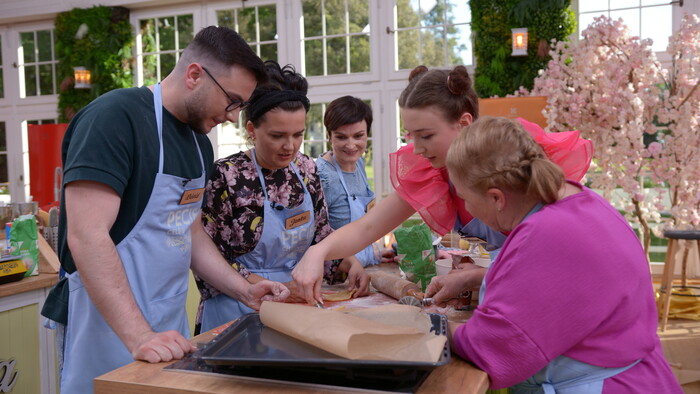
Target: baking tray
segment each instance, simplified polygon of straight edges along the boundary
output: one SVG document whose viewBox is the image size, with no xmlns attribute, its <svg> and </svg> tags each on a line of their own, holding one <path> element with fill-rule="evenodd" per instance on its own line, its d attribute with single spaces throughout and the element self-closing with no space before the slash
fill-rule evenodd
<svg viewBox="0 0 700 394">
<path fill-rule="evenodd" d="M 357 367 L 361 368 L 372 367 L 407 369 L 421 369 L 430 370 L 450 362 L 450 351 L 447 341 L 440 358 L 436 363 L 381 360 L 352 360 L 338 356 L 279 332 L 264 325 L 260 320 L 258 313 L 250 313 L 243 316 L 220 334 L 201 351 L 199 358 L 211 365 L 314 367 L 324 366 Z M 432 325 L 431 331 L 437 335 L 447 335 L 447 318 L 442 314 L 429 313 Z"/>
<path fill-rule="evenodd" d="M 258 312 L 243 316 L 220 334 L 216 338 L 193 354 L 190 360 L 183 360 L 171 368 L 231 375 L 251 379 L 281 381 L 287 383 L 338 386 L 363 390 L 373 390 L 395 392 L 415 392 L 434 368 L 448 364 L 451 359 L 449 343 L 446 343 L 439 360 L 435 363 L 376 360 L 350 360 L 332 354 L 267 327 L 260 321 Z M 429 313 L 433 325 L 431 331 L 437 335 L 447 335 L 447 320 L 444 314 Z"/>
</svg>

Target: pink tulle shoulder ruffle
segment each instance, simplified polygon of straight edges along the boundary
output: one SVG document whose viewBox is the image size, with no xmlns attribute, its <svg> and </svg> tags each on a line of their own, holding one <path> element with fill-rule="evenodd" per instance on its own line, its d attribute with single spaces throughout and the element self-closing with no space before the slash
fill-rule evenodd
<svg viewBox="0 0 700 394">
<path fill-rule="evenodd" d="M 429 161 L 421 156 L 413 154 L 413 144 L 409 144 L 390 154 L 390 176 L 392 184 L 397 193 L 416 210 L 431 229 L 442 236 L 453 229 L 457 213 L 454 200 L 451 196 L 446 168 L 437 169 L 432 166 Z"/>
<path fill-rule="evenodd" d="M 451 195 L 448 176 L 446 168 L 437 169 L 421 156 L 413 154 L 413 144 L 408 144 L 390 155 L 390 176 L 392 184 L 397 193 L 416 210 L 431 229 L 442 236 L 453 228 L 458 213 L 465 224 L 472 216 L 466 211 L 462 200 Z M 521 118 L 517 118 L 524 129 L 529 132 L 544 150 L 550 160 L 562 168 L 567 179 L 580 182 L 590 166 L 593 154 L 593 142 L 580 138 L 579 131 L 571 131 L 555 133 L 546 133 L 540 126 Z"/>
<path fill-rule="evenodd" d="M 567 131 L 563 132 L 547 133 L 538 125 L 521 118 L 517 118 L 525 130 L 531 134 L 535 140 L 543 149 L 550 160 L 561 167 L 565 174 L 566 179 L 580 182 L 586 173 L 590 166 L 593 155 L 593 143 L 580 137 L 580 131 Z"/>
</svg>

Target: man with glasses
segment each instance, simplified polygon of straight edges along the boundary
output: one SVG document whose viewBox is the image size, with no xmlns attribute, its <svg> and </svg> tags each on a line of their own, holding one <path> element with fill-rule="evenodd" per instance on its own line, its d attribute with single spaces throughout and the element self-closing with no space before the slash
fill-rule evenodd
<svg viewBox="0 0 700 394">
<path fill-rule="evenodd" d="M 135 360 L 158 362 L 181 358 L 195 349 L 188 340 L 189 330 L 185 307 L 190 269 L 229 295 L 257 310 L 263 298 L 282 302 L 290 293 L 281 283 L 266 281 L 251 285 L 226 262 L 202 228 L 200 210 L 205 197 L 204 188 L 214 156 L 212 146 L 206 135 L 215 126 L 225 121 L 235 121 L 257 84 L 267 78 L 262 62 L 239 35 L 230 29 L 211 26 L 200 31 L 182 54 L 173 71 L 161 82 L 153 86 L 115 90 L 96 99 L 77 114 L 66 132 L 62 148 L 64 176 L 59 225 L 59 252 L 63 277 L 47 298 L 42 314 L 58 323 L 57 344 L 62 365 L 61 391 L 67 393 L 92 393 L 93 378 Z"/>
</svg>

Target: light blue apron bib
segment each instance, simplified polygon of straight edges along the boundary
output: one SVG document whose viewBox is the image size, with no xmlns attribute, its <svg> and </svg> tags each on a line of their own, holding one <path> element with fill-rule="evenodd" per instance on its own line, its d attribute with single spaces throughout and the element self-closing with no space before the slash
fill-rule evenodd
<svg viewBox="0 0 700 394">
<path fill-rule="evenodd" d="M 604 379 L 611 377 L 628 369 L 637 364 L 640 359 L 628 366 L 619 368 L 605 368 L 578 361 L 565 356 L 558 356 L 537 373 L 523 382 L 511 387 L 511 394 L 587 394 L 602 393 Z M 486 292 L 486 274 L 480 287 L 479 298 L 479 304 L 483 303 Z M 544 205 L 538 202 L 528 213 L 523 220 L 542 209 Z"/>
<path fill-rule="evenodd" d="M 268 197 L 264 177 L 255 157 L 255 149 L 251 149 L 251 156 L 259 177 L 265 197 L 263 219 L 263 230 L 256 246 L 253 250 L 235 259 L 251 272 L 273 281 L 286 282 L 292 280 L 291 272 L 313 241 L 315 231 L 313 202 L 304 182 L 300 176 L 294 163 L 290 163 L 292 169 L 304 188 L 304 201 L 298 206 L 292 209 L 271 202 Z M 205 301 L 202 315 L 201 332 L 207 331 L 238 318 L 244 314 L 254 312 L 254 310 L 240 302 L 224 294 L 220 294 Z M 309 211 L 309 221 L 287 231 L 286 220 L 297 216 Z"/>
<path fill-rule="evenodd" d="M 160 84 L 154 87 L 154 102 L 160 145 L 159 168 L 149 200 L 138 222 L 130 232 L 116 247 L 124 268 L 133 295 L 149 325 L 156 332 L 176 330 L 186 337 L 190 336 L 185 308 L 191 257 L 191 241 L 190 226 L 200 211 L 201 199 L 187 204 L 180 204 L 184 191 L 205 188 L 204 164 L 199 145 L 195 140 L 203 171 L 199 178 L 191 180 L 163 173 L 162 103 Z M 68 321 L 65 340 L 65 357 L 60 389 L 62 393 L 93 393 L 93 378 L 134 361 L 131 354 L 106 322 L 89 297 L 81 281 L 80 275 L 77 271 L 67 275 L 70 291 Z"/>
<path fill-rule="evenodd" d="M 363 171 L 359 171 L 360 174 L 366 187 L 366 192 L 367 196 L 358 196 L 350 193 L 344 179 L 343 173 L 331 152 L 333 163 L 342 186 L 345 191 L 350 209 L 350 222 L 360 219 L 367 211 L 369 205 L 374 199 L 374 193 L 370 188 L 366 177 Z M 374 244 L 371 244 L 355 255 L 364 266 L 366 266 L 378 263 Z"/>
</svg>

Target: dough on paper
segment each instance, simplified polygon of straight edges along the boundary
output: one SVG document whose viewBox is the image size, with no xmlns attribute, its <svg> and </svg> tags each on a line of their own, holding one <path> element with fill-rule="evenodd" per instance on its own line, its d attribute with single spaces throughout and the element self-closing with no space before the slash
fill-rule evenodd
<svg viewBox="0 0 700 394">
<path fill-rule="evenodd" d="M 323 301 L 343 301 L 351 299 L 357 290 L 355 287 L 351 290 L 344 290 L 332 292 L 333 293 L 322 294 Z"/>
</svg>

